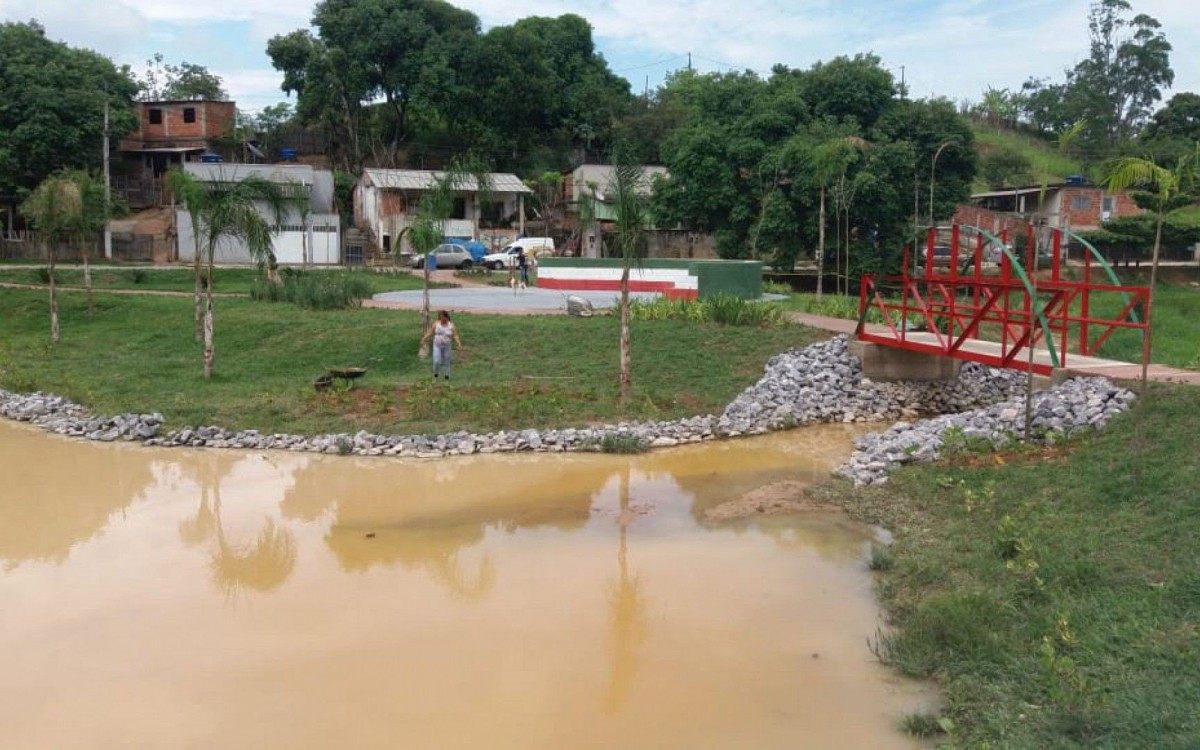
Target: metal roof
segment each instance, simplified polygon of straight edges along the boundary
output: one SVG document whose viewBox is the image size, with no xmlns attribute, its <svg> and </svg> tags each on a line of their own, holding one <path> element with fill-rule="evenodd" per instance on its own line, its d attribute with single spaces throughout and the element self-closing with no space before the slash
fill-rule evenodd
<svg viewBox="0 0 1200 750">
<path fill-rule="evenodd" d="M 971 195 L 971 199 L 976 199 L 994 197 L 1010 197 L 1016 195 L 1022 195 L 1037 194 L 1044 190 L 1047 192 L 1058 190 L 1068 187 L 1081 188 L 1088 188 L 1094 186 L 1074 185 L 1068 185 L 1064 183 L 1054 183 L 1041 186 L 1018 187 L 975 193 Z"/>
<path fill-rule="evenodd" d="M 437 179 L 441 179 L 445 173 L 440 171 L 380 169 L 364 169 L 365 177 L 377 187 L 385 189 L 412 190 L 429 190 Z M 506 193 L 533 193 L 516 175 L 510 173 L 490 173 L 493 192 Z M 474 192 L 478 189 L 474 177 L 468 177 L 463 184 L 464 192 Z"/>
</svg>

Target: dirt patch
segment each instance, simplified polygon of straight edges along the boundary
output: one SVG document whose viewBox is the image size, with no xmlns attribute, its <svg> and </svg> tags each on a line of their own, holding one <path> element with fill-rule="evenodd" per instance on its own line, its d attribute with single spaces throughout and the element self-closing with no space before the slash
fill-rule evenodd
<svg viewBox="0 0 1200 750">
<path fill-rule="evenodd" d="M 788 480 L 765 485 L 746 493 L 736 500 L 731 500 L 704 511 L 705 521 L 717 522 L 758 515 L 774 515 L 788 513 L 838 510 L 837 506 L 816 501 L 806 495 L 810 485 L 806 482 L 795 480 Z"/>
</svg>

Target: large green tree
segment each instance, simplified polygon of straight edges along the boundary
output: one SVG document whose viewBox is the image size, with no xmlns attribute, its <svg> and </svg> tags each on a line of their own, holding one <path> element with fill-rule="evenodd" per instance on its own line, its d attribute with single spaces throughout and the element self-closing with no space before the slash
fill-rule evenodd
<svg viewBox="0 0 1200 750">
<path fill-rule="evenodd" d="M 411 137 L 415 120 L 445 110 L 453 92 L 456 64 L 478 36 L 479 18 L 442 0 L 324 0 L 316 5 L 312 21 L 316 36 L 305 30 L 271 38 L 267 49 L 274 66 L 285 74 L 283 90 L 299 94 L 298 115 L 307 120 L 335 123 L 353 139 L 348 166 L 357 167 L 368 153 L 378 162 L 395 162 L 399 147 Z M 376 108 L 369 106 L 378 100 L 382 105 Z M 367 114 L 372 120 L 368 129 Z"/>
<path fill-rule="evenodd" d="M 353 171 L 366 162 L 399 166 L 406 162 L 446 163 L 452 155 L 468 149 L 488 154 L 498 166 L 514 169 L 560 168 L 575 148 L 602 150 L 613 140 L 614 127 L 632 105 L 628 82 L 612 73 L 594 45 L 591 27 L 581 16 L 567 14 L 556 18 L 530 17 L 480 33 L 477 17 L 441 0 L 325 0 L 316 6 L 311 30 L 301 30 L 272 38 L 267 47 L 274 66 L 284 73 L 283 90 L 298 93 L 297 115 L 300 123 L 328 128 L 342 165 Z"/>
<path fill-rule="evenodd" d="M 110 105 L 112 137 L 119 137 L 137 126 L 132 101 L 138 90 L 127 68 L 117 68 L 109 59 L 89 50 L 76 49 L 47 38 L 43 28 L 37 22 L 0 24 L 0 201 L 18 201 L 48 176 L 62 169 L 98 170 L 102 159 L 103 114 L 106 97 Z"/>
<path fill-rule="evenodd" d="M 715 234 L 722 257 L 756 257 L 780 268 L 791 268 L 799 255 L 810 253 L 823 271 L 828 260 L 838 268 L 879 269 L 891 262 L 913 230 L 914 190 L 921 195 L 917 215 L 927 217 L 933 155 L 942 148 L 936 167 L 933 213 L 938 220 L 950 217 L 956 204 L 967 196 L 977 167 L 970 126 L 948 100 L 916 101 L 900 99 L 890 75 L 873 55 L 837 59 L 800 71 L 777 66 L 768 79 L 749 72 L 702 75 L 686 71 L 671 77 L 658 97 L 684 109 L 682 123 L 667 136 L 661 149 L 672 176 L 655 187 L 655 213 L 662 223 L 676 223 Z M 824 253 L 828 234 L 837 239 L 836 252 Z"/>
<path fill-rule="evenodd" d="M 1079 142 L 1092 152 L 1111 152 L 1138 133 L 1175 77 L 1170 62 L 1171 47 L 1158 20 L 1144 13 L 1134 13 L 1130 0 L 1092 0 L 1088 16 L 1089 54 L 1067 71 L 1066 80 L 1059 84 L 1032 78 L 1024 85 L 1022 103 L 1025 117 L 1034 127 L 1046 133 L 1061 134 L 1074 127 Z"/>
</svg>

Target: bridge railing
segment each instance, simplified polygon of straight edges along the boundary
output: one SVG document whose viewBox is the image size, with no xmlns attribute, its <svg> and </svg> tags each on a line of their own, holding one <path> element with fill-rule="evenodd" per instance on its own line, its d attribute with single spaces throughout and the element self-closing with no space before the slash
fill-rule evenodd
<svg viewBox="0 0 1200 750">
<path fill-rule="evenodd" d="M 991 365 L 1046 373 L 1067 365 L 1068 355 L 1095 355 L 1116 331 L 1127 329 L 1141 332 L 1143 359 L 1147 353 L 1151 297 L 1148 288 L 1121 284 L 1111 268 L 1104 267 L 1109 283 L 1098 283 L 1094 278 L 1091 254 L 1085 257 L 1080 279 L 1076 269 L 1066 269 L 1061 232 L 1051 229 L 1040 243 L 1032 226 L 1025 237 L 1024 258 L 1020 258 L 1007 233 L 996 236 L 978 228 L 953 225 L 949 244 L 939 244 L 937 229 L 931 229 L 918 264 L 906 247 L 901 273 L 880 278 L 868 275 L 861 279 L 857 338 L 895 347 L 982 362 Z M 868 325 L 867 317 L 872 310 L 881 323 Z M 963 243 L 964 234 L 970 234 L 975 241 Z M 1049 266 L 1039 270 L 1043 257 Z"/>
</svg>

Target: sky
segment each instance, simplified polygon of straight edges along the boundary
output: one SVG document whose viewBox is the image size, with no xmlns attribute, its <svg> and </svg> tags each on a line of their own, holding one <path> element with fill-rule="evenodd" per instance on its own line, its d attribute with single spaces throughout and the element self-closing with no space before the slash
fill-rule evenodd
<svg viewBox="0 0 1200 750">
<path fill-rule="evenodd" d="M 776 62 L 799 68 L 841 54 L 875 52 L 899 79 L 902 70 L 913 97 L 935 95 L 976 100 L 987 86 L 1016 89 L 1030 76 L 1061 79 L 1064 70 L 1087 53 L 1086 0 L 599 0 L 451 0 L 479 16 L 485 28 L 532 15 L 580 14 L 592 23 L 598 47 L 613 69 L 630 80 L 634 91 L 657 86 L 669 72 L 685 66 L 690 51 L 694 68 L 702 72 L 735 69 L 766 71 Z M 287 99 L 264 51 L 269 37 L 308 26 L 314 0 L 15 0 L 0 0 L 0 20 L 40 20 L 50 37 L 99 51 L 140 71 L 151 54 L 161 51 L 168 62 L 186 61 L 204 65 L 224 79 L 226 88 L 241 108 L 250 111 Z M 1171 92 L 1200 90 L 1200 6 L 1195 0 L 1133 0 L 1134 11 L 1157 17 L 1174 48 L 1171 59 L 1177 77 Z"/>
</svg>

